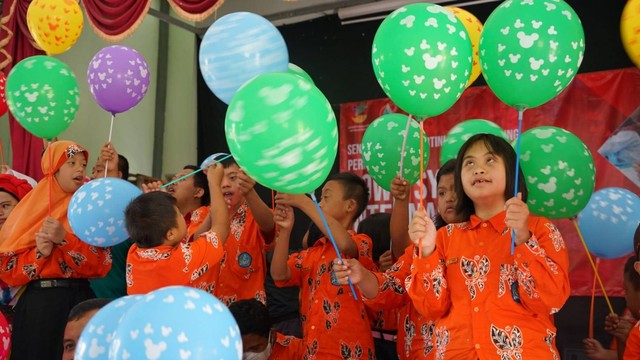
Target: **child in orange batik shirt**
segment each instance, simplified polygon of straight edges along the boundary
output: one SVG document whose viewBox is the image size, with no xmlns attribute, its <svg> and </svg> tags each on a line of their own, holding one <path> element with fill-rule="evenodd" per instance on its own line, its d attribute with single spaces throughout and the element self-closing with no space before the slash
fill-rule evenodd
<svg viewBox="0 0 640 360">
<path fill-rule="evenodd" d="M 300 286 L 300 311 L 303 324 L 303 343 L 305 347 L 304 359 L 375 359 L 373 339 L 369 322 L 364 305 L 360 299 L 360 292 L 356 289 L 357 298 L 354 299 L 349 287 L 338 284 L 332 269 L 336 253 L 328 238 L 321 238 L 311 247 L 301 252 L 288 255 L 289 239 L 294 220 L 292 205 L 299 208 L 327 235 L 322 219 L 312 200 L 304 195 L 292 195 L 279 193 L 276 197 L 276 208 L 274 216 L 280 230 L 277 239 L 271 266 L 271 274 L 277 286 Z M 340 173 L 330 177 L 322 189 L 322 199 L 319 203 L 338 248 L 345 257 L 357 258 L 369 269 L 375 268 L 371 255 L 372 242 L 370 238 L 363 234 L 356 234 L 353 230 L 353 223 L 366 207 L 369 196 L 367 186 L 361 178 L 351 173 Z"/>
<path fill-rule="evenodd" d="M 212 293 L 218 276 L 215 266 L 223 257 L 223 240 L 228 234 L 228 216 L 220 189 L 220 183 L 223 176 L 222 165 L 212 165 L 207 174 L 212 199 L 211 220 L 212 228 L 191 242 L 182 242 L 187 232 L 186 222 L 176 203 L 176 199 L 166 192 L 155 191 L 141 195 L 131 202 L 125 212 L 126 229 L 134 243 L 128 253 L 126 270 L 127 294 L 143 294 L 166 286 L 175 285 L 192 286 Z"/>
<path fill-rule="evenodd" d="M 232 157 L 221 162 L 225 170 L 225 175 L 221 185 L 222 193 L 229 211 L 230 221 L 230 233 L 224 245 L 225 255 L 220 265 L 219 272 L 219 280 L 214 293 L 227 306 L 238 300 L 255 298 L 266 305 L 266 295 L 264 285 L 266 273 L 266 248 L 273 240 L 275 229 L 272 210 L 262 200 L 254 189 L 255 181 L 243 172 Z"/>
</svg>

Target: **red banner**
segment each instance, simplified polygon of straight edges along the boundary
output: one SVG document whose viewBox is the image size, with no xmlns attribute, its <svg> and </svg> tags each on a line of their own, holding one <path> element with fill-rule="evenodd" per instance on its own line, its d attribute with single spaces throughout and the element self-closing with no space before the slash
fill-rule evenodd
<svg viewBox="0 0 640 360">
<path fill-rule="evenodd" d="M 566 129 L 580 138 L 591 150 L 597 170 L 596 189 L 608 187 L 622 187 L 640 195 L 640 188 L 597 152 L 600 147 L 629 116 L 639 116 L 640 111 L 634 113 L 640 106 L 640 70 L 633 68 L 578 75 L 567 89 L 545 105 L 524 111 L 523 131 L 539 126 L 550 125 Z M 412 188 L 411 212 L 415 211 L 421 201 L 431 215 L 435 213 L 436 184 L 435 177 L 439 164 L 440 148 L 448 131 L 457 123 L 471 119 L 484 119 L 493 121 L 502 127 L 512 140 L 517 134 L 517 112 L 499 101 L 487 86 L 468 88 L 456 104 L 442 115 L 427 119 L 422 122 L 426 134 L 429 138 L 429 162 L 422 180 Z M 368 125 L 382 114 L 403 112 L 388 99 L 378 99 L 367 101 L 342 104 L 340 111 L 340 171 L 349 171 L 362 176 L 370 187 L 371 195 L 368 206 L 363 217 L 376 212 L 391 212 L 393 201 L 389 193 L 373 182 L 362 162 L 361 151 L 361 140 Z M 570 277 L 573 295 L 591 295 L 594 274 L 574 225 L 568 218 L 554 221 L 561 230 L 570 253 Z M 625 258 L 601 260 L 599 271 L 609 296 L 623 296 L 622 279 L 622 270 Z M 423 199 L 419 199 L 419 186 L 423 186 Z"/>
</svg>

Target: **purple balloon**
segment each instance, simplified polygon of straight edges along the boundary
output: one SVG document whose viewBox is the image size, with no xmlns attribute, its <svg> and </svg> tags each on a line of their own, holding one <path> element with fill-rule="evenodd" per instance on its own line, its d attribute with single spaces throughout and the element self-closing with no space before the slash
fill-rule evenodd
<svg viewBox="0 0 640 360">
<path fill-rule="evenodd" d="M 148 90 L 150 79 L 149 69 L 143 56 L 134 49 L 119 45 L 114 45 L 102 49 L 96 53 L 89 64 L 87 72 L 87 79 L 91 93 L 98 105 L 114 115 L 129 110 L 140 102 Z"/>
</svg>

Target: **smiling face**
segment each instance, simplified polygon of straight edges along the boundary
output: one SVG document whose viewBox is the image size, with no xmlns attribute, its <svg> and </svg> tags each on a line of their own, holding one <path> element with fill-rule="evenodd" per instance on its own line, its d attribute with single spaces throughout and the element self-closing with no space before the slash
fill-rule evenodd
<svg viewBox="0 0 640 360">
<path fill-rule="evenodd" d="M 77 152 L 66 161 L 55 174 L 56 180 L 64 192 L 73 193 L 84 184 L 87 161 L 83 152 Z"/>
<path fill-rule="evenodd" d="M 0 190 L 0 229 L 2 227 L 14 207 L 18 204 L 18 200 L 12 195 L 4 191 Z"/>
<path fill-rule="evenodd" d="M 466 151 L 463 157 L 462 162 L 461 178 L 464 191 L 467 195 L 475 204 L 481 202 L 495 204 L 499 201 L 504 202 L 505 200 L 504 196 L 506 184 L 505 165 L 503 159 L 488 149 L 483 141 L 477 141 Z"/>
</svg>

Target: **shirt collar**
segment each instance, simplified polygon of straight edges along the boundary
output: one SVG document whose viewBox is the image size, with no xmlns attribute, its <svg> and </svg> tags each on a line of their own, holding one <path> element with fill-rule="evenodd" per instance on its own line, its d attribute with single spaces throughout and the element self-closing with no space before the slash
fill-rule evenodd
<svg viewBox="0 0 640 360">
<path fill-rule="evenodd" d="M 472 229 L 475 228 L 484 222 L 489 223 L 497 232 L 502 233 L 506 227 L 505 221 L 506 211 L 502 211 L 491 218 L 486 221 L 484 221 L 478 217 L 474 213 L 470 217 L 469 224 Z"/>
</svg>

